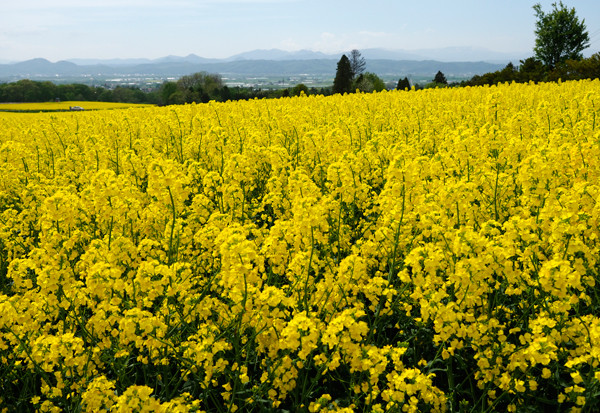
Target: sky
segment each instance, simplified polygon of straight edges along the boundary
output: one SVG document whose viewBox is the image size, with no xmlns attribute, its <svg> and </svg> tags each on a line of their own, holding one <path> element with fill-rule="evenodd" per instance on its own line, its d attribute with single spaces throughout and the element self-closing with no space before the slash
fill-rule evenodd
<svg viewBox="0 0 600 413">
<path fill-rule="evenodd" d="M 310 50 L 331 53 L 345 52 L 352 49 L 381 48 L 395 50 L 410 50 L 458 47 L 482 48 L 497 52 L 533 55 L 535 18 L 532 6 L 539 1 L 544 11 L 550 12 L 552 1 L 504 0 L 404 1 L 399 0 L 173 0 L 2 0 L 0 11 L 0 63 L 21 61 L 40 57 L 53 61 L 73 59 L 157 58 L 169 55 L 184 56 L 191 54 L 209 58 L 223 58 L 255 49 Z M 587 56 L 600 50 L 600 0 L 562 0 L 569 7 L 574 7 L 579 18 L 584 20 L 591 38 L 591 47 L 583 53 Z"/>
</svg>

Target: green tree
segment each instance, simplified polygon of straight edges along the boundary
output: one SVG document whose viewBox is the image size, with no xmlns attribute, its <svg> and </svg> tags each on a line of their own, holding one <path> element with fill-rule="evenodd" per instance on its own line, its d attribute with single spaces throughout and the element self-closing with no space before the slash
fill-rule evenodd
<svg viewBox="0 0 600 413">
<path fill-rule="evenodd" d="M 553 81 L 557 81 L 558 79 L 567 80 L 594 79 L 600 78 L 600 53 L 596 53 L 588 58 L 577 60 L 568 60 L 558 65 L 548 75 L 548 80 Z"/>
<path fill-rule="evenodd" d="M 301 83 L 294 86 L 294 88 L 292 90 L 292 95 L 295 96 L 300 96 L 304 91 L 304 94 L 308 96 L 309 94 L 309 90 L 307 86 L 305 84 Z"/>
<path fill-rule="evenodd" d="M 145 103 L 146 99 L 145 93 L 137 87 L 129 87 L 117 86 L 113 91 L 113 101 L 116 102 L 141 103 Z"/>
<path fill-rule="evenodd" d="M 497 83 L 509 82 L 517 80 L 518 76 L 518 72 L 516 67 L 514 66 L 512 62 L 509 62 L 502 70 L 498 71 L 496 82 Z"/>
<path fill-rule="evenodd" d="M 173 103 L 170 98 L 178 89 L 176 84 L 177 83 L 169 81 L 165 82 L 161 85 L 159 93 L 160 97 L 160 104 L 165 105 Z"/>
<path fill-rule="evenodd" d="M 74 100 L 81 101 L 90 101 L 94 100 L 95 96 L 94 95 L 94 91 L 88 86 L 84 84 L 76 83 L 72 85 L 75 98 Z"/>
<path fill-rule="evenodd" d="M 17 93 L 19 97 L 19 101 L 24 102 L 35 102 L 40 101 L 39 96 L 39 88 L 38 83 L 28 79 L 24 79 L 16 82 L 18 92 Z"/>
<path fill-rule="evenodd" d="M 340 59 L 338 63 L 335 77 L 332 90 L 333 93 L 349 93 L 351 92 L 353 76 L 352 75 L 352 70 L 350 61 L 344 53 Z"/>
<path fill-rule="evenodd" d="M 359 76 L 356 80 L 355 84 L 355 88 L 363 92 L 370 93 L 375 91 L 379 92 L 385 89 L 385 83 L 380 77 L 373 73 L 369 72 L 365 72 Z"/>
<path fill-rule="evenodd" d="M 57 92 L 57 88 L 55 84 L 49 81 L 39 82 L 39 89 L 40 95 L 39 97 L 41 101 L 50 101 L 54 100 L 57 96 L 56 97 Z"/>
<path fill-rule="evenodd" d="M 109 89 L 105 89 L 101 91 L 98 96 L 98 101 L 107 102 L 113 102 L 114 100 L 113 95 L 113 91 Z"/>
<path fill-rule="evenodd" d="M 225 102 L 231 99 L 232 96 L 229 88 L 226 84 L 221 90 L 220 93 L 221 101 Z"/>
<path fill-rule="evenodd" d="M 582 51 L 589 46 L 590 39 L 583 19 L 580 21 L 576 15 L 574 8 L 568 9 L 560 0 L 559 4 L 553 3 L 553 10 L 548 13 L 544 13 L 539 3 L 533 6 L 537 20 L 535 33 L 536 37 L 534 50 L 536 58 L 543 62 L 548 68 L 552 69 L 561 63 L 567 60 L 578 60 L 582 59 Z"/>
<path fill-rule="evenodd" d="M 404 90 L 409 89 L 411 88 L 410 83 L 407 77 L 403 78 L 405 79 L 399 79 L 396 88 L 396 90 Z"/>
<path fill-rule="evenodd" d="M 220 75 L 203 72 L 198 72 L 191 75 L 187 75 L 180 78 L 177 82 L 177 89 L 181 92 L 184 97 L 184 102 L 199 102 L 197 101 L 207 102 L 220 96 L 220 91 L 223 87 L 223 83 Z"/>
<path fill-rule="evenodd" d="M 544 80 L 546 75 L 546 70 L 542 62 L 533 57 L 528 58 L 520 61 L 520 65 L 518 69 L 518 78 L 520 82 L 527 82 L 532 81 L 537 83 Z"/>
<path fill-rule="evenodd" d="M 432 82 L 439 84 L 447 85 L 448 83 L 446 78 L 444 74 L 440 71 L 438 71 L 435 76 Z"/>
</svg>

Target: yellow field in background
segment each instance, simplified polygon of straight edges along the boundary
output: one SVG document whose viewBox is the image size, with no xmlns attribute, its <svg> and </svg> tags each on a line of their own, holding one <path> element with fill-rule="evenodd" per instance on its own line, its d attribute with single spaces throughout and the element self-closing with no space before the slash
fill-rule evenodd
<svg viewBox="0 0 600 413">
<path fill-rule="evenodd" d="M 119 103 L 113 102 L 102 102 L 80 101 L 66 101 L 64 102 L 52 102 L 30 103 L 0 103 L 0 111 L 63 111 L 68 110 L 72 107 L 80 107 L 87 110 L 120 109 L 134 107 L 147 107 L 153 105 L 145 104 Z"/>
<path fill-rule="evenodd" d="M 0 409 L 56 411 L 362 411 L 491 411 L 597 410 L 600 406 L 600 80 L 573 82 L 323 96 L 103 111 L 0 116 Z"/>
</svg>

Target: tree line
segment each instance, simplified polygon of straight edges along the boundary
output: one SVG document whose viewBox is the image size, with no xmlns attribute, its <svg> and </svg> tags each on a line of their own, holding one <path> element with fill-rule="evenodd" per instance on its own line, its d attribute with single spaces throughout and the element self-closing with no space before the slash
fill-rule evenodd
<svg viewBox="0 0 600 413">
<path fill-rule="evenodd" d="M 34 81 L 26 79 L 15 82 L 0 84 L 0 102 L 45 102 L 57 100 L 66 101 L 95 101 L 116 102 L 139 103 L 155 103 L 155 96 L 151 93 L 145 92 L 138 88 L 117 86 L 116 88 L 112 89 L 96 86 L 90 86 L 83 84 L 55 84 L 49 81 Z"/>
<path fill-rule="evenodd" d="M 507 82 L 527 83 L 528 82 L 548 82 L 574 80 L 591 79 L 600 78 L 600 53 L 595 53 L 590 58 L 574 59 L 569 59 L 559 63 L 552 69 L 534 56 L 520 61 L 520 65 L 516 66 L 510 63 L 504 68 L 500 70 L 471 78 L 470 80 L 461 82 L 456 85 L 461 86 L 471 86 L 490 85 Z"/>
<path fill-rule="evenodd" d="M 385 84 L 380 77 L 373 73 L 365 71 L 366 67 L 366 61 L 359 51 L 355 49 L 350 52 L 349 57 L 344 54 L 337 64 L 336 74 L 334 80 L 332 88 L 332 93 L 351 93 L 357 90 L 364 92 L 382 91 L 386 88 Z"/>
<path fill-rule="evenodd" d="M 231 87 L 224 84 L 220 75 L 203 72 L 187 75 L 174 82 L 168 81 L 151 90 L 144 90 L 134 86 L 118 86 L 112 89 L 99 86 L 90 86 L 83 84 L 55 84 L 49 81 L 36 81 L 25 79 L 9 83 L 0 83 L 0 102 L 13 102 L 18 103 L 27 102 L 72 101 L 93 101 L 135 103 L 145 103 L 161 105 L 192 103 L 205 103 L 209 101 L 246 100 L 258 98 L 274 98 L 314 94 L 328 95 L 332 93 L 331 87 L 317 88 L 309 88 L 302 83 L 286 89 L 265 89 L 237 86 Z"/>
<path fill-rule="evenodd" d="M 600 78 L 600 53 L 596 53 L 588 58 L 574 59 L 568 59 L 558 63 L 555 67 L 551 68 L 536 57 L 530 57 L 520 61 L 520 65 L 516 66 L 510 61 L 503 69 L 496 71 L 474 76 L 470 79 L 458 82 L 448 82 L 444 74 L 440 70 L 436 75 L 427 85 L 411 85 L 407 77 L 399 79 L 396 89 L 401 90 L 414 88 L 416 90 L 435 87 L 459 87 L 493 85 L 506 82 L 525 83 L 553 82 L 560 81 L 591 79 Z"/>
<path fill-rule="evenodd" d="M 226 85 L 218 74 L 203 72 L 200 72 L 184 76 L 175 82 L 167 82 L 163 83 L 157 92 L 157 104 L 161 105 L 180 104 L 196 102 L 197 103 L 205 103 L 210 101 L 247 100 L 257 98 L 278 98 L 292 96 L 298 96 L 302 94 L 319 94 L 328 95 L 332 93 L 330 88 L 309 88 L 302 83 L 289 88 L 281 89 L 263 89 L 250 87 L 234 86 L 233 87 Z"/>
</svg>

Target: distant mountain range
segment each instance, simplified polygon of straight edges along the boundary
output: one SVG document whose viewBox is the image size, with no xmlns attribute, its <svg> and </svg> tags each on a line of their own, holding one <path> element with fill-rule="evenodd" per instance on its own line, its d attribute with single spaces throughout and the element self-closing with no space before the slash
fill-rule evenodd
<svg viewBox="0 0 600 413">
<path fill-rule="evenodd" d="M 256 50 L 221 59 L 205 58 L 192 54 L 183 57 L 177 56 L 168 56 L 156 59 L 72 59 L 65 61 L 51 62 L 42 58 L 38 58 L 16 63 L 0 64 L 0 80 L 9 81 L 26 78 L 55 80 L 66 77 L 146 76 L 165 77 L 176 77 L 201 71 L 229 75 L 252 76 L 327 75 L 334 75 L 341 54 L 328 54 L 306 50 L 290 52 L 276 49 L 270 50 Z M 367 49 L 360 52 L 367 61 L 367 70 L 382 76 L 432 75 L 440 70 L 447 76 L 466 77 L 497 70 L 503 67 L 511 60 L 518 65 L 518 60 L 527 56 L 510 56 L 476 49 L 453 48 L 424 51 L 411 51 L 376 49 Z M 452 60 L 452 56 L 468 57 L 485 56 L 489 61 L 457 59 Z M 434 55 L 441 57 L 436 60 L 426 57 Z"/>
<path fill-rule="evenodd" d="M 192 63 L 211 63 L 228 62 L 240 60 L 302 60 L 339 59 L 343 53 L 332 53 L 328 54 L 309 50 L 287 51 L 277 49 L 257 49 L 220 59 L 200 57 L 194 54 L 190 54 L 184 57 L 176 56 L 168 56 L 155 59 L 132 58 L 128 59 L 66 59 L 71 62 L 80 65 L 90 65 L 101 64 L 113 66 L 159 63 L 187 62 Z M 507 63 L 512 60 L 515 64 L 518 60 L 528 57 L 528 53 L 502 53 L 479 48 L 459 47 L 448 47 L 446 48 L 411 50 L 393 50 L 377 48 L 364 49 L 360 51 L 365 59 L 400 60 L 433 60 L 445 62 L 470 61 L 496 63 Z"/>
</svg>

